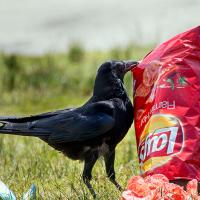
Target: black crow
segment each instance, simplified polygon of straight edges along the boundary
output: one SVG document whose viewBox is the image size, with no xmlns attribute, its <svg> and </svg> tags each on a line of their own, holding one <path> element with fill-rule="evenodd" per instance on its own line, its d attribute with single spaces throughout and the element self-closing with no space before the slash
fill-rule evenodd
<svg viewBox="0 0 200 200">
<path fill-rule="evenodd" d="M 123 86 L 123 81 L 125 73 L 138 64 L 137 62 L 127 61 L 109 61 L 102 64 L 98 70 L 94 86 L 93 95 L 83 106 L 76 108 L 60 110 L 27 117 L 15 118 L 17 117 L 0 117 L 0 133 L 27 136 L 34 136 L 41 139 L 57 150 L 62 152 L 71 159 L 84 161 L 84 168 L 82 176 L 84 183 L 86 184 L 94 198 L 97 196 L 90 183 L 92 169 L 95 163 L 100 156 L 104 157 L 107 175 L 112 182 L 118 189 L 122 189 L 115 179 L 114 163 L 115 157 L 115 147 L 125 136 L 133 121 L 133 106 Z"/>
</svg>

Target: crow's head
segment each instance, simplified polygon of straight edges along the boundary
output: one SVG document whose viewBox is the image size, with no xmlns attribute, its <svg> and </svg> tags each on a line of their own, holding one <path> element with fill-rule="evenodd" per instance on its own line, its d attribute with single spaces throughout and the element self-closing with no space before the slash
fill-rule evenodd
<svg viewBox="0 0 200 200">
<path fill-rule="evenodd" d="M 112 76 L 116 78 L 121 79 L 123 82 L 124 75 L 135 66 L 139 63 L 135 61 L 119 61 L 111 60 L 113 61 L 108 61 L 102 64 L 99 69 L 97 75 L 100 76 L 106 77 L 107 76 Z"/>
<path fill-rule="evenodd" d="M 139 63 L 135 61 L 108 61 L 104 63 L 103 63 L 98 70 L 96 80 L 95 79 L 94 94 L 97 95 L 112 94 L 112 93 L 116 96 L 118 92 L 119 94 L 124 91 L 123 84 L 124 75 L 135 66 Z"/>
</svg>

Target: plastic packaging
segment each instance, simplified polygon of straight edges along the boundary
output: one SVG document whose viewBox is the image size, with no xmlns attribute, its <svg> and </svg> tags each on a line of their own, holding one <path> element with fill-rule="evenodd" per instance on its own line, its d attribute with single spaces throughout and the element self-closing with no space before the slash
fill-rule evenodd
<svg viewBox="0 0 200 200">
<path fill-rule="evenodd" d="M 134 80 L 134 110 L 136 137 L 138 149 L 138 154 L 141 173 L 144 176 L 156 174 L 164 174 L 169 180 L 182 179 L 190 180 L 193 179 L 200 181 L 200 26 L 180 34 L 165 42 L 159 46 L 145 57 L 137 67 L 133 68 L 132 72 Z"/>
<path fill-rule="evenodd" d="M 147 176 L 144 179 L 140 176 L 134 176 L 130 179 L 128 183 L 127 190 L 122 193 L 122 200 L 199 200 L 200 196 L 198 196 L 197 187 L 197 180 L 195 179 L 192 180 L 187 183 L 187 189 L 185 190 L 181 187 L 178 185 L 171 183 L 169 183 L 169 181 L 167 177 L 161 174 L 155 174 L 157 175 Z"/>
<path fill-rule="evenodd" d="M 16 200 L 16 198 L 13 192 L 1 181 L 0 182 L 0 200 Z M 33 184 L 29 190 L 29 191 L 24 194 L 22 198 L 22 200 L 36 200 L 36 186 Z"/>
</svg>

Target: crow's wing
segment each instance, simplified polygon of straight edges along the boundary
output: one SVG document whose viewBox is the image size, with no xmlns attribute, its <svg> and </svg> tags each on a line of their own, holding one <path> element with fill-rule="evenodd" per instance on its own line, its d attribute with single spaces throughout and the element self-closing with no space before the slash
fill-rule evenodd
<svg viewBox="0 0 200 200">
<path fill-rule="evenodd" d="M 49 128 L 56 117 L 73 110 L 74 109 L 66 109 L 62 110 L 58 110 L 53 112 L 43 113 L 42 114 L 25 117 L 17 117 L 7 116 L 9 117 L 4 116 L 0 116 L 0 133 L 12 134 L 16 135 L 31 136 L 39 137 L 42 139 L 47 139 L 51 133 L 52 128 Z M 34 127 L 34 124 L 45 124 L 49 126 L 42 126 Z"/>
<path fill-rule="evenodd" d="M 67 108 L 67 109 L 52 111 L 53 112 L 48 112 L 40 114 L 28 116 L 27 117 L 23 117 L 7 116 L 0 116 L 0 121 L 2 121 L 18 123 L 30 122 L 43 119 L 55 116 L 62 113 L 73 109 L 74 108 Z"/>
<path fill-rule="evenodd" d="M 98 114 L 87 116 L 85 116 L 77 115 L 71 118 L 68 118 L 63 128 L 67 128 L 62 132 L 58 132 L 56 131 L 50 135 L 49 140 L 49 142 L 53 142 L 59 143 L 77 141 L 85 141 L 104 134 L 113 128 L 114 124 L 114 122 L 113 118 L 108 115 L 104 113 L 96 113 Z"/>
<path fill-rule="evenodd" d="M 48 143 L 60 143 L 78 141 L 83 141 L 91 139 L 104 134 L 110 130 L 114 127 L 115 121 L 112 115 L 105 112 L 105 105 L 102 106 L 102 110 L 100 107 L 97 110 L 95 105 L 89 105 L 83 109 L 82 108 L 70 110 L 64 113 L 51 118 L 46 120 L 39 120 L 32 124 L 32 129 L 36 129 L 40 128 L 44 130 L 47 130 L 52 133 L 48 136 Z"/>
</svg>

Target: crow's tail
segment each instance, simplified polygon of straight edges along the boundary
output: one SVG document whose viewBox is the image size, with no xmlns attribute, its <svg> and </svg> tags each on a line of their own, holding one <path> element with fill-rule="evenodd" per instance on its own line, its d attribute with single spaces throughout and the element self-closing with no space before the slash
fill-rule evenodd
<svg viewBox="0 0 200 200">
<path fill-rule="evenodd" d="M 9 134 L 27 136 L 34 136 L 43 139 L 47 138 L 50 134 L 50 132 L 41 128 L 37 127 L 39 128 L 34 127 L 34 122 L 38 120 L 40 120 L 44 118 L 51 117 L 48 115 L 35 115 L 37 116 L 24 117 L 20 118 L 12 117 L 0 117 L 0 133 L 5 134 Z"/>
</svg>

